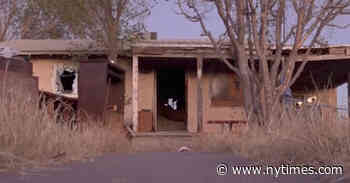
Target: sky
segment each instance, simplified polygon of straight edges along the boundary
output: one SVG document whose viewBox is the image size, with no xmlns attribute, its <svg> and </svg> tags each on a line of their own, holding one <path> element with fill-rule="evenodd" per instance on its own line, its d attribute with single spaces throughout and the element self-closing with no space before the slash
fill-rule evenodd
<svg viewBox="0 0 350 183">
<path fill-rule="evenodd" d="M 204 38 L 199 35 L 202 33 L 200 25 L 197 23 L 190 22 L 180 15 L 176 15 L 176 5 L 172 2 L 165 1 L 161 1 L 153 10 L 150 16 L 146 20 L 146 24 L 149 32 L 157 32 L 158 36 L 158 39 L 193 39 Z M 329 40 L 329 44 L 350 44 L 350 28 L 346 29 L 340 29 L 327 31 L 327 39 Z M 215 35 L 217 35 L 222 32 L 223 26 L 217 16 L 214 14 L 207 17 L 208 26 L 211 32 Z M 347 107 L 347 83 L 337 88 L 338 98 L 338 107 Z M 337 19 L 336 23 L 350 23 L 350 16 L 346 17 L 344 16 Z"/>
</svg>

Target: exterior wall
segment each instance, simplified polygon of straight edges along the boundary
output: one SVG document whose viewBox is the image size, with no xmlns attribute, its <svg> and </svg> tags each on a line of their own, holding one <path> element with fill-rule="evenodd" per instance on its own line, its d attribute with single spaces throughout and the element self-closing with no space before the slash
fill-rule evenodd
<svg viewBox="0 0 350 183">
<path fill-rule="evenodd" d="M 334 107 L 338 106 L 337 105 L 337 95 L 336 88 L 332 89 L 325 89 L 312 92 L 294 93 L 295 96 L 306 96 L 304 97 L 316 96 L 320 104 L 324 104 L 327 105 Z"/>
<path fill-rule="evenodd" d="M 213 75 L 204 72 L 202 80 L 203 100 L 203 132 L 220 132 L 222 129 L 222 124 L 209 124 L 208 121 L 225 120 L 244 120 L 245 116 L 244 115 L 244 107 L 222 107 L 212 106 L 210 98 L 210 82 Z M 187 74 L 188 76 L 188 132 L 196 132 L 197 130 L 197 77 L 195 72 L 191 72 Z"/>
<path fill-rule="evenodd" d="M 132 123 L 132 65 L 131 67 L 132 62 L 129 60 L 125 59 L 117 61 L 119 62 L 116 64 L 125 69 L 124 78 L 124 110 L 123 108 L 124 116 L 124 124 L 127 125 L 131 125 Z"/>
<path fill-rule="evenodd" d="M 78 69 L 79 67 L 79 63 L 71 60 L 48 59 L 47 59 L 35 59 L 30 61 L 33 65 L 33 76 L 39 77 L 38 78 L 39 90 L 54 93 L 56 93 L 55 88 L 55 81 L 56 77 L 55 68 L 57 66 L 67 66 L 74 67 Z M 70 97 L 78 97 L 77 93 L 72 95 L 67 95 Z"/>
<path fill-rule="evenodd" d="M 203 127 L 204 132 L 220 132 L 222 129 L 223 124 L 209 124 L 208 121 L 212 121 L 221 120 L 225 121 L 228 120 L 244 120 L 245 116 L 244 112 L 244 108 L 239 106 L 233 107 L 228 106 L 224 107 L 213 106 L 211 103 L 210 90 L 210 82 L 214 75 L 210 74 L 204 74 L 203 81 L 203 102 L 204 106 Z"/>
</svg>

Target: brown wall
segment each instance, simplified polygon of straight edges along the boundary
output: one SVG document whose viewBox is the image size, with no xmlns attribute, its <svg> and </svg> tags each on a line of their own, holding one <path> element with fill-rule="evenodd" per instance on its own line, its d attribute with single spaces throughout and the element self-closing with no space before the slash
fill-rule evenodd
<svg viewBox="0 0 350 183">
<path fill-rule="evenodd" d="M 91 61 L 83 61 L 80 63 L 79 86 L 79 96 L 78 105 L 80 110 L 83 110 L 94 117 L 102 119 L 105 110 L 107 89 L 107 62 Z"/>
</svg>

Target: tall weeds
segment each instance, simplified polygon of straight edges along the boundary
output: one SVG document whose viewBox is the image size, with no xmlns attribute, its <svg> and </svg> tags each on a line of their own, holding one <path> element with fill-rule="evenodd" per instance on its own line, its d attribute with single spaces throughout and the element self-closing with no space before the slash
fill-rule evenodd
<svg viewBox="0 0 350 183">
<path fill-rule="evenodd" d="M 25 84 L 19 80 L 11 81 L 6 83 L 6 88 L 1 88 L 0 113 L 0 169 L 16 168 L 26 166 L 30 166 L 59 161 L 79 160 L 98 155 L 104 152 L 109 152 L 128 151 L 130 147 L 122 128 L 112 128 L 112 125 L 107 126 L 95 121 L 85 121 L 81 123 L 91 124 L 84 128 L 77 130 L 73 130 L 68 126 L 57 122 L 54 116 L 59 115 L 58 110 L 53 114 L 48 112 L 48 108 L 43 104 L 39 109 L 39 98 L 31 93 L 25 88 Z M 108 124 L 122 124 L 122 121 L 112 121 Z"/>
<path fill-rule="evenodd" d="M 319 110 L 311 110 L 307 108 L 303 108 L 296 111 L 288 110 L 284 107 L 283 115 L 276 119 L 269 127 L 253 126 L 254 125 L 240 127 L 239 133 L 235 132 L 228 132 L 220 134 L 203 134 L 200 138 L 202 149 L 207 151 L 228 150 L 238 155 L 254 160 L 277 164 L 286 163 L 311 164 L 315 165 L 330 164 L 341 164 L 349 169 L 350 139 L 350 123 L 348 119 L 342 119 L 334 112 L 329 111 L 321 114 Z"/>
</svg>

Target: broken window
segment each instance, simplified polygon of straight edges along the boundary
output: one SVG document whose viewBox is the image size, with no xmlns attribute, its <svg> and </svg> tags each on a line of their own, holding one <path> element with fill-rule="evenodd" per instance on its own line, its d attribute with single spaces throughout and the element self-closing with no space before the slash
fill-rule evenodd
<svg viewBox="0 0 350 183">
<path fill-rule="evenodd" d="M 72 93 L 73 91 L 73 84 L 76 77 L 76 75 L 75 71 L 69 71 L 65 70 L 60 76 L 60 81 L 62 85 L 62 92 L 65 93 Z"/>
<path fill-rule="evenodd" d="M 56 71 L 55 88 L 57 93 L 64 94 L 77 94 L 77 81 L 78 77 L 77 73 L 77 69 L 71 66 L 63 66 L 59 67 L 56 67 Z"/>
</svg>

